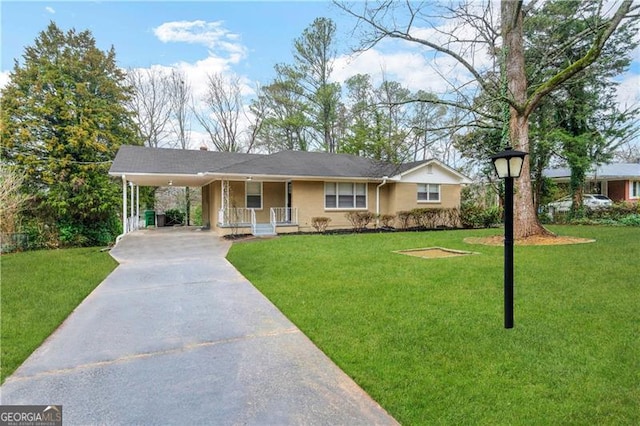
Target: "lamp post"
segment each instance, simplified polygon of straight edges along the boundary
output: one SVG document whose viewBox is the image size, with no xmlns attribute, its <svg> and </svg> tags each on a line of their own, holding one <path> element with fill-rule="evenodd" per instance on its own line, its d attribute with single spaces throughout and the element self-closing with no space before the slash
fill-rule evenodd
<svg viewBox="0 0 640 426">
<path fill-rule="evenodd" d="M 505 201 L 504 205 L 505 209 L 504 266 L 504 324 L 505 328 L 513 328 L 514 324 L 513 315 L 513 247 L 514 243 L 513 230 L 513 179 L 520 177 L 526 152 L 513 150 L 510 146 L 505 150 L 490 157 L 492 161 L 498 177 L 505 180 Z"/>
</svg>

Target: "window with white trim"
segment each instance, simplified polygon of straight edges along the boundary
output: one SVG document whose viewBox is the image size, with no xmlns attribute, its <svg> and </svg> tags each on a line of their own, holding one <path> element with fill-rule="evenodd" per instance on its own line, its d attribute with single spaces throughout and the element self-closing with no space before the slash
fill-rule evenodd
<svg viewBox="0 0 640 426">
<path fill-rule="evenodd" d="M 417 184 L 417 202 L 440 202 L 440 184 Z"/>
<path fill-rule="evenodd" d="M 246 207 L 249 208 L 262 209 L 262 182 L 246 182 Z"/>
<path fill-rule="evenodd" d="M 630 181 L 630 198 L 635 199 L 636 199 L 640 198 L 640 181 Z"/>
<path fill-rule="evenodd" d="M 363 209 L 367 208 L 367 183 L 349 183 L 325 182 L 325 209 Z"/>
</svg>

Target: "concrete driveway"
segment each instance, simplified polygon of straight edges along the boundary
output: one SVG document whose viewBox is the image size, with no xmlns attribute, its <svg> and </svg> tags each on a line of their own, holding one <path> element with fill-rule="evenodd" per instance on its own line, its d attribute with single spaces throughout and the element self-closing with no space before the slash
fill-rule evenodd
<svg viewBox="0 0 640 426">
<path fill-rule="evenodd" d="M 164 424 L 260 425 L 321 424 L 331 425 L 398 424 L 318 349 L 224 258 L 230 245 L 209 232 L 180 228 L 157 230 L 143 230 L 127 235 L 111 253 L 121 265 L 101 283 L 44 343 L 1 387 L 0 402 L 5 405 L 40 404 L 63 404 L 63 424 Z"/>
</svg>

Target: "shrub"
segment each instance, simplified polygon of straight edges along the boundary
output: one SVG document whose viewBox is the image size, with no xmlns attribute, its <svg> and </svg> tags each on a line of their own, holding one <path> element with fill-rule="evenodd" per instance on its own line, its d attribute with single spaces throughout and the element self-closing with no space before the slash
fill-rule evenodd
<svg viewBox="0 0 640 426">
<path fill-rule="evenodd" d="M 435 228 L 438 220 L 439 213 L 439 209 L 423 208 L 417 208 L 410 211 L 413 219 L 417 226 L 425 228 Z"/>
<path fill-rule="evenodd" d="M 85 224 L 71 223 L 63 222 L 58 225 L 58 231 L 60 244 L 64 246 L 72 246 L 76 247 L 85 246 L 102 246 L 107 245 L 114 241 L 119 232 L 119 224 L 117 219 L 113 218 L 107 221 Z"/>
<path fill-rule="evenodd" d="M 31 250 L 44 249 L 53 249 L 59 247 L 58 230 L 50 226 L 34 220 L 31 220 L 22 226 L 23 231 L 27 236 L 27 249 Z"/>
<path fill-rule="evenodd" d="M 202 214 L 202 207 L 201 205 L 197 205 L 193 210 L 193 214 L 192 223 L 195 226 L 201 226 L 203 225 Z"/>
<path fill-rule="evenodd" d="M 483 218 L 483 227 L 490 227 L 495 226 L 501 222 L 502 218 L 502 210 L 498 206 L 495 206 L 484 209 Z"/>
<path fill-rule="evenodd" d="M 460 210 L 457 208 L 417 208 L 410 212 L 412 219 L 416 225 L 424 228 L 428 228 L 432 229 L 445 227 L 456 228 L 460 226 Z"/>
<path fill-rule="evenodd" d="M 479 205 L 470 203 L 464 203 L 460 210 L 460 222 L 464 228 L 485 228 L 493 226 L 501 222 L 501 210 L 498 206 L 486 208 Z"/>
<path fill-rule="evenodd" d="M 355 211 L 353 212 L 349 212 L 344 215 L 351 222 L 352 226 L 355 231 L 360 231 L 366 228 L 371 221 L 372 221 L 375 216 L 374 214 L 368 211 L 363 212 Z"/>
<path fill-rule="evenodd" d="M 169 209 L 165 211 L 166 222 L 166 226 L 178 225 L 182 225 L 184 223 L 185 213 L 177 209 Z"/>
<path fill-rule="evenodd" d="M 640 203 L 619 202 L 605 208 L 594 209 L 588 211 L 588 217 L 592 219 L 607 219 L 620 220 L 627 216 L 636 214 L 640 214 Z"/>
<path fill-rule="evenodd" d="M 626 226 L 640 226 L 640 214 L 631 214 L 620 219 L 620 223 Z"/>
<path fill-rule="evenodd" d="M 0 233 L 0 253 L 7 253 L 26 250 L 28 247 L 28 235 L 25 233 Z"/>
<path fill-rule="evenodd" d="M 59 237 L 60 243 L 64 246 L 86 246 L 88 242 L 88 237 L 83 234 L 82 225 L 70 223 L 63 223 L 58 226 L 59 232 Z"/>
<path fill-rule="evenodd" d="M 605 208 L 591 209 L 586 209 L 586 213 L 585 217 L 579 218 L 572 218 L 570 213 L 556 213 L 553 218 L 554 223 L 567 223 L 577 225 L 593 225 L 616 226 L 640 226 L 638 223 L 640 215 L 640 204 L 636 203 L 620 202 Z"/>
<path fill-rule="evenodd" d="M 483 208 L 476 204 L 466 203 L 461 206 L 461 223 L 464 228 L 482 228 L 483 219 L 482 221 Z"/>
<path fill-rule="evenodd" d="M 115 241 L 115 239 L 121 232 L 119 220 L 115 217 L 111 217 L 110 219 L 103 222 L 99 222 L 84 227 L 84 234 L 87 238 L 89 244 L 93 246 L 95 245 L 102 246 L 107 245 Z"/>
<path fill-rule="evenodd" d="M 458 228 L 461 226 L 460 221 L 460 209 L 458 208 L 450 208 L 445 211 L 445 218 L 446 222 L 445 225 L 454 228 Z"/>
<path fill-rule="evenodd" d="M 396 216 L 391 214 L 382 214 L 384 215 L 380 215 L 380 221 L 382 222 L 382 226 L 388 228 L 394 227 L 393 226 L 393 224 L 395 220 Z"/>
<path fill-rule="evenodd" d="M 397 217 L 400 223 L 400 228 L 403 229 L 409 228 L 413 219 L 413 214 L 409 211 L 401 211 L 397 212 Z"/>
<path fill-rule="evenodd" d="M 315 228 L 317 232 L 324 232 L 331 221 L 331 219 L 327 217 L 312 217 L 311 219 L 311 223 L 314 228 Z"/>
</svg>

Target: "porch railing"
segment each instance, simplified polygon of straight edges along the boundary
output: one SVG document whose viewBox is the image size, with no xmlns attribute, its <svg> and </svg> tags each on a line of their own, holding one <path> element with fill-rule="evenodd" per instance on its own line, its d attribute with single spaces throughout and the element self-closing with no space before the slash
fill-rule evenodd
<svg viewBox="0 0 640 426">
<path fill-rule="evenodd" d="M 144 227 L 144 221 L 142 221 L 139 217 L 135 216 L 130 216 L 128 217 L 127 218 L 126 224 L 127 232 L 129 232 L 134 231 Z"/>
<path fill-rule="evenodd" d="M 226 209 L 220 209 L 218 212 L 218 223 L 222 226 L 250 226 L 254 229 L 257 222 L 255 209 L 251 208 L 230 208 Z M 277 207 L 270 209 L 269 222 L 273 225 L 285 224 L 298 225 L 298 208 Z"/>
<path fill-rule="evenodd" d="M 298 224 L 298 212 L 297 208 L 279 207 L 271 208 L 271 220 L 272 224 Z"/>
<path fill-rule="evenodd" d="M 256 220 L 256 216 L 255 209 L 248 209 L 250 210 L 251 222 L 251 228 L 252 234 L 255 234 L 256 232 L 256 225 L 257 221 Z"/>
<path fill-rule="evenodd" d="M 228 208 L 226 209 L 220 209 L 218 213 L 218 220 L 219 224 L 223 225 L 246 226 L 250 225 L 252 222 L 252 216 L 255 217 L 255 210 L 250 208 Z"/>
</svg>

